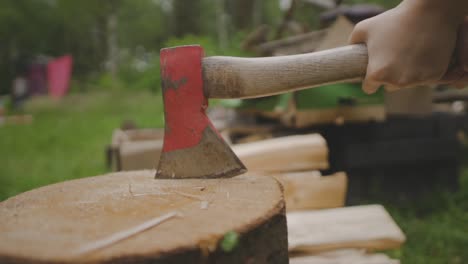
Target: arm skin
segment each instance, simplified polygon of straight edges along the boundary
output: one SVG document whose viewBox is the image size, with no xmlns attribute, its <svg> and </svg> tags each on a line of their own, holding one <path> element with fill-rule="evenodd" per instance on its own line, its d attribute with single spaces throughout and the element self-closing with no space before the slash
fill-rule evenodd
<svg viewBox="0 0 468 264">
<path fill-rule="evenodd" d="M 350 38 L 350 43 L 365 43 L 368 49 L 369 57 L 367 73 L 363 83 L 363 90 L 367 93 L 374 93 L 381 85 L 385 85 L 388 91 L 424 84 L 438 83 L 447 72 L 456 46 L 458 32 L 468 11 L 468 0 L 403 0 L 398 6 L 379 15 L 363 21 L 357 24 Z M 457 51 L 461 54 L 465 52 L 464 57 L 460 54 L 456 57 L 462 57 L 461 67 L 468 71 L 468 63 L 466 52 Z M 461 78 L 459 73 L 444 79 L 449 82 L 454 82 Z"/>
</svg>

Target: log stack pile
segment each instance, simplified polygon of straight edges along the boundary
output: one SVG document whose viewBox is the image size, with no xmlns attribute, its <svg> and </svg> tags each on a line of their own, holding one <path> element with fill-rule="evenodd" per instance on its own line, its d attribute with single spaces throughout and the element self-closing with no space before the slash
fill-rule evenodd
<svg viewBox="0 0 468 264">
<path fill-rule="evenodd" d="M 291 263 L 370 263 L 399 263 L 398 260 L 391 259 L 385 255 L 373 251 L 397 248 L 405 242 L 405 236 L 385 209 L 379 205 L 370 205 L 345 207 L 348 180 L 346 173 L 340 172 L 330 175 L 322 175 L 320 171 L 328 169 L 328 151 L 327 142 L 319 134 L 307 134 L 263 139 L 264 137 L 250 137 L 250 142 L 232 145 L 233 149 L 249 170 L 248 176 L 252 175 L 269 178 L 273 177 L 282 184 L 286 206 L 286 214 L 288 226 L 289 254 Z M 152 153 L 150 158 L 139 159 L 138 169 L 147 169 L 154 168 L 157 163 L 156 159 L 159 155 L 160 147 L 150 147 L 158 144 L 145 144 L 139 149 L 140 140 L 133 141 L 126 139 L 124 148 L 118 147 L 121 164 L 129 164 L 128 146 L 133 146 L 134 151 L 130 157 Z M 157 132 L 153 131 L 153 137 L 157 137 Z M 254 138 L 263 138 L 256 142 Z M 162 139 L 152 139 L 156 142 Z"/>
<path fill-rule="evenodd" d="M 369 205 L 345 207 L 345 203 L 347 187 L 347 178 L 346 173 L 340 172 L 330 175 L 322 176 L 320 170 L 328 169 L 328 148 L 325 140 L 319 134 L 310 134 L 281 137 L 236 145 L 232 146 L 236 153 L 245 164 L 251 173 L 257 174 L 262 173 L 274 177 L 282 184 L 286 203 L 290 262 L 295 264 L 360 263 L 376 264 L 385 263 L 392 264 L 400 262 L 381 253 L 372 253 L 377 250 L 395 249 L 401 246 L 406 239 L 404 234 L 382 205 Z"/>
</svg>

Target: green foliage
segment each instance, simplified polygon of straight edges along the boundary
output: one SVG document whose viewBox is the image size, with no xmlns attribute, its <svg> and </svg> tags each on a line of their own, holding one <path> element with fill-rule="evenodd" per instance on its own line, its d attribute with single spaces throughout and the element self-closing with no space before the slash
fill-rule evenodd
<svg viewBox="0 0 468 264">
<path fill-rule="evenodd" d="M 146 59 L 136 59 L 129 56 L 126 61 L 122 63 L 119 69 L 118 76 L 119 80 L 124 84 L 126 89 L 133 90 L 150 90 L 157 93 L 160 89 L 160 67 L 159 56 L 150 56 Z"/>
<path fill-rule="evenodd" d="M 126 0 L 122 2 L 118 12 L 119 16 L 118 32 L 119 44 L 122 48 L 134 49 L 138 47 L 142 47 L 151 51 L 155 51 L 159 49 L 166 38 L 171 32 L 170 20 L 171 20 L 170 14 L 164 12 L 159 4 L 155 4 L 156 1 L 152 0 Z"/>
<path fill-rule="evenodd" d="M 158 56 L 157 61 L 153 61 L 148 68 L 143 71 L 140 76 L 135 82 L 133 87 L 137 90 L 143 90 L 148 89 L 154 92 L 160 92 L 161 86 L 160 69 L 159 58 Z"/>
<path fill-rule="evenodd" d="M 209 56 L 212 55 L 219 53 L 219 49 L 217 44 L 216 43 L 212 38 L 205 36 L 200 36 L 190 35 L 190 34 L 179 38 L 173 37 L 168 39 L 164 44 L 165 47 L 172 47 L 186 45 L 201 45 L 205 51 L 205 55 Z"/>
<path fill-rule="evenodd" d="M 91 80 L 92 86 L 102 90 L 113 91 L 125 90 L 132 91 L 145 91 L 160 92 L 160 77 L 159 56 L 149 55 L 148 59 L 137 59 L 132 56 L 124 56 L 118 71 L 118 73 L 115 77 L 107 72 L 100 74 L 93 80 Z"/>
<path fill-rule="evenodd" d="M 154 53 L 146 53 L 138 57 L 128 52 L 121 54 L 120 65 L 117 76 L 114 79 L 111 74 L 105 72 L 99 75 L 96 81 L 94 81 L 94 86 L 98 87 L 105 90 L 122 90 L 122 89 L 135 91 L 138 90 L 149 90 L 156 92 L 160 92 L 160 67 L 159 56 Z M 239 33 L 232 37 L 232 40 L 229 46 L 223 51 L 212 37 L 189 35 L 179 38 L 171 37 L 162 46 L 169 47 L 197 44 L 202 46 L 205 52 L 206 56 L 217 55 L 244 56 L 249 55 L 240 50 L 240 42 L 244 35 Z"/>
<path fill-rule="evenodd" d="M 3 115 L 7 115 L 8 114 L 12 111 L 13 107 L 12 101 L 10 96 L 2 96 L 4 97 L 0 97 L 0 110 L 3 111 Z M 0 113 L 0 117 L 2 116 Z"/>
<path fill-rule="evenodd" d="M 197 44 L 202 46 L 205 52 L 206 56 L 222 55 L 237 56 L 248 56 L 249 54 L 244 51 L 240 50 L 241 43 L 245 36 L 244 32 L 238 32 L 238 33 L 229 37 L 231 38 L 228 46 L 226 50 L 222 50 L 215 39 L 211 37 L 205 36 L 186 35 L 180 38 L 173 37 L 168 39 L 164 44 L 165 47 L 171 47 L 185 45 L 192 45 Z"/>
<path fill-rule="evenodd" d="M 109 91 L 110 90 L 122 90 L 125 85 L 124 84 L 121 80 L 120 78 L 115 78 L 109 73 L 102 73 L 96 81 L 95 86 L 100 88 L 101 89 Z"/>
<path fill-rule="evenodd" d="M 204 45 L 208 55 L 220 54 L 231 55 L 248 55 L 238 50 L 245 33 L 254 29 L 254 12 L 261 12 L 255 23 L 270 24 L 274 29 L 281 22 L 283 15 L 279 9 L 277 1 L 256 1 L 262 5 L 256 7 L 251 0 L 225 0 L 224 12 L 229 17 L 226 29 L 229 37 L 228 46 L 224 50 L 220 49 L 217 39 L 218 23 L 217 5 L 211 0 L 176 1 L 162 0 L 83 0 L 79 1 L 21 0 L 2 0 L 0 4 L 0 66 L 0 94 L 7 93 L 11 87 L 11 81 L 17 72 L 25 69 L 27 64 L 38 55 L 57 56 L 72 54 L 74 59 L 74 79 L 87 80 L 90 74 L 98 75 L 106 70 L 104 66 L 109 54 L 109 17 L 115 13 L 117 17 L 117 45 L 120 50 L 129 50 L 131 54 L 137 53 L 138 48 L 154 54 L 162 47 L 178 44 L 198 43 Z M 150 71 L 132 73 L 130 67 L 121 61 L 122 87 L 150 87 L 155 90 L 157 79 Z M 299 0 L 299 6 L 296 11 L 294 18 L 312 29 L 317 26 L 319 10 Z M 388 7 L 394 6 L 400 1 L 394 0 L 389 1 L 377 0 L 369 1 L 361 0 L 346 0 L 345 4 L 372 2 Z M 109 87 L 108 77 L 104 76 L 102 82 Z M 119 82 L 114 80 L 110 86 L 118 86 Z M 172 8 L 168 8 L 168 3 L 173 3 Z"/>
</svg>

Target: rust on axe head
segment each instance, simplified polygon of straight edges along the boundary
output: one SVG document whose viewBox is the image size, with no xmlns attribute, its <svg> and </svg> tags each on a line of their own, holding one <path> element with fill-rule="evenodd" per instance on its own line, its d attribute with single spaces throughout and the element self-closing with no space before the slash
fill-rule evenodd
<svg viewBox="0 0 468 264">
<path fill-rule="evenodd" d="M 206 115 L 205 111 L 208 106 L 208 101 L 203 90 L 202 59 L 204 55 L 203 50 L 200 46 L 183 46 L 172 48 L 162 49 L 160 54 L 162 89 L 164 99 L 165 119 L 165 133 L 162 153 L 159 162 L 156 178 L 210 178 L 231 177 L 245 172 L 246 168 L 217 132 Z"/>
</svg>

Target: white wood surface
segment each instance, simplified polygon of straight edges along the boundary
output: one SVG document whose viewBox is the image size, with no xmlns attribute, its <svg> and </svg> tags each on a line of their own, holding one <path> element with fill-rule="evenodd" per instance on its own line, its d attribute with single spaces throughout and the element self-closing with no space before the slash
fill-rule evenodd
<svg viewBox="0 0 468 264">
<path fill-rule="evenodd" d="M 235 145 L 231 146 L 236 154 L 247 167 L 250 171 L 265 172 L 272 172 L 306 170 L 316 170 L 328 168 L 328 150 L 325 139 L 318 134 L 311 134 L 307 135 L 299 135 L 275 138 Z M 153 169 L 157 165 L 162 148 L 163 140 L 140 140 L 138 141 L 122 141 L 119 146 L 120 164 L 122 170 Z"/>
<path fill-rule="evenodd" d="M 325 176 L 321 176 L 319 171 L 309 171 L 305 172 L 285 173 L 273 175 L 283 186 L 286 203 L 286 208 L 288 212 L 302 210 L 319 209 L 340 207 L 344 206 L 345 202 L 347 187 L 347 175 L 343 172 L 336 173 L 332 175 Z"/>
<path fill-rule="evenodd" d="M 399 260 L 390 258 L 386 255 L 382 253 L 378 253 L 372 254 L 366 253 L 365 250 L 347 249 L 342 250 L 338 250 L 326 252 L 314 255 L 306 256 L 299 256 L 290 258 L 290 264 L 398 264 L 401 262 Z"/>
<path fill-rule="evenodd" d="M 233 145 L 232 147 L 234 151 L 239 158 L 250 171 L 272 172 L 313 170 L 324 169 L 328 168 L 328 150 L 325 139 L 318 134 L 310 134 L 306 135 L 298 135 L 268 139 L 249 143 Z"/>
<path fill-rule="evenodd" d="M 405 241 L 405 235 L 382 205 L 365 205 L 340 208 L 309 211 L 291 212 L 287 214 L 289 247 L 290 251 L 320 252 L 328 250 L 348 248 L 361 248 L 371 250 L 377 250 L 397 248 Z"/>
</svg>

